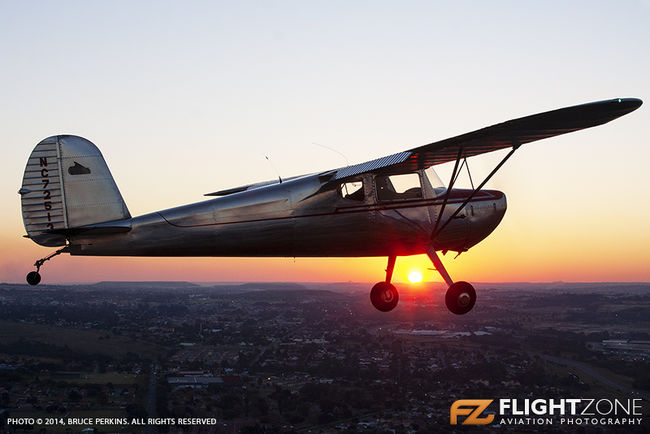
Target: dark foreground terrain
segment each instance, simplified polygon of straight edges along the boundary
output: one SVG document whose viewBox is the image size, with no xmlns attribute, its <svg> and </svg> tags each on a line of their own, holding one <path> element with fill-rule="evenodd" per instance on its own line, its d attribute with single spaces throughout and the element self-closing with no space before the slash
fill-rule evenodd
<svg viewBox="0 0 650 434">
<path fill-rule="evenodd" d="M 450 425 L 450 405 L 458 399 L 543 398 L 641 399 L 643 415 L 647 414 L 650 391 L 650 284 L 508 284 L 478 285 L 479 300 L 473 312 L 461 317 L 448 313 L 443 302 L 444 291 L 436 283 L 403 289 L 399 307 L 391 313 L 376 312 L 369 303 L 366 285 L 338 284 L 239 284 L 210 286 L 178 282 L 105 282 L 90 285 L 29 287 L 25 285 L 0 284 L 0 432 L 78 432 L 89 427 L 101 432 L 432 432 L 471 429 L 476 432 L 648 432 L 650 425 L 646 415 L 640 425 L 559 425 L 556 417 L 551 425 L 502 423 L 498 416 L 491 425 L 468 427 Z M 178 425 L 179 418 L 207 418 L 208 425 Z M 41 418 L 41 423 L 8 424 L 9 418 Z"/>
</svg>

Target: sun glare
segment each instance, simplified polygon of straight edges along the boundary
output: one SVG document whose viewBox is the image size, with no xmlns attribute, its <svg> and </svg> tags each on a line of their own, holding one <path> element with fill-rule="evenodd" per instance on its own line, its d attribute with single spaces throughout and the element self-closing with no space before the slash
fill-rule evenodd
<svg viewBox="0 0 650 434">
<path fill-rule="evenodd" d="M 410 283 L 418 283 L 422 282 L 423 277 L 421 272 L 417 270 L 411 270 L 408 275 L 408 279 Z"/>
</svg>

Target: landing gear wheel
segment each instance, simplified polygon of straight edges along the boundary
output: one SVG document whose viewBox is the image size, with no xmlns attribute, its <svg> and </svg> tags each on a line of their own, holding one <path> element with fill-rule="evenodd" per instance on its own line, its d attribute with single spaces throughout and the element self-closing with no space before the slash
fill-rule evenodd
<svg viewBox="0 0 650 434">
<path fill-rule="evenodd" d="M 385 312 L 393 310 L 399 302 L 399 295 L 395 286 L 388 282 L 380 282 L 374 285 L 370 293 L 371 301 L 374 307 L 380 311 Z"/>
<path fill-rule="evenodd" d="M 476 301 L 476 293 L 472 285 L 467 282 L 461 281 L 457 281 L 450 286 L 447 291 L 445 297 L 446 306 L 453 314 L 462 315 L 468 313 L 473 307 Z"/>
<path fill-rule="evenodd" d="M 33 286 L 40 284 L 41 278 L 39 273 L 40 269 L 44 264 L 45 262 L 50 260 L 54 257 L 63 253 L 69 252 L 69 246 L 65 246 L 60 249 L 49 255 L 48 256 L 38 260 L 34 264 L 35 268 L 36 266 L 36 271 L 29 272 L 26 277 L 26 282 Z"/>
<path fill-rule="evenodd" d="M 33 286 L 40 284 L 41 278 L 40 274 L 36 271 L 32 271 L 27 274 L 26 279 L 27 283 Z"/>
</svg>

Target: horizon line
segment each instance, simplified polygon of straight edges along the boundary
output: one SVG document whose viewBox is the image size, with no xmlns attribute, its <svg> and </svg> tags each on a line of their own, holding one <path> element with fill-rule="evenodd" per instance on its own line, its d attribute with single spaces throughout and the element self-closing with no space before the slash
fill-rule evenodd
<svg viewBox="0 0 650 434">
<path fill-rule="evenodd" d="M 103 280 L 99 281 L 73 282 L 62 282 L 42 283 L 37 286 L 52 285 L 92 285 L 104 283 L 130 283 L 134 284 L 151 283 L 179 283 L 203 285 L 210 284 L 228 285 L 229 284 L 284 284 L 288 283 L 299 284 L 367 284 L 372 285 L 372 282 L 357 281 L 302 281 L 298 280 L 294 281 L 289 280 L 283 281 L 264 280 L 238 281 L 201 281 L 179 280 Z M 473 282 L 474 285 L 520 284 L 539 285 L 548 284 L 546 285 L 569 284 L 650 284 L 650 281 L 561 281 L 485 281 Z M 417 286 L 427 284 L 435 284 L 446 285 L 446 283 L 441 281 L 423 281 L 418 283 L 404 282 L 395 282 L 411 286 Z M 0 285 L 23 285 L 30 286 L 27 282 L 0 282 Z"/>
</svg>

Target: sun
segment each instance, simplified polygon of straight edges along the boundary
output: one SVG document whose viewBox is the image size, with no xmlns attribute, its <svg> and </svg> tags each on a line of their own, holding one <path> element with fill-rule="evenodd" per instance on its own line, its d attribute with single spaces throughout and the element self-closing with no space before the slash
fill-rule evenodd
<svg viewBox="0 0 650 434">
<path fill-rule="evenodd" d="M 408 281 L 411 283 L 418 283 L 422 282 L 423 278 L 422 273 L 418 270 L 413 270 L 409 272 L 408 277 Z"/>
</svg>

